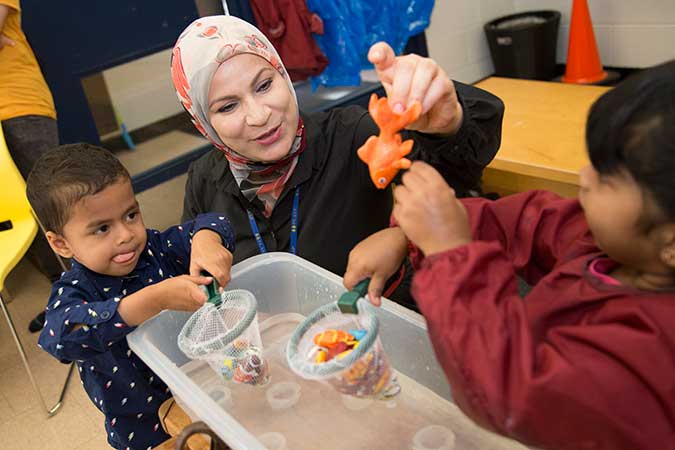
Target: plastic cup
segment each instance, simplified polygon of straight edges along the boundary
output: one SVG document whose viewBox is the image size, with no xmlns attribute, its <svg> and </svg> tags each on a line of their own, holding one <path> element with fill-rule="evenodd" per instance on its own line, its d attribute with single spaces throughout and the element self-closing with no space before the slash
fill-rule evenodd
<svg viewBox="0 0 675 450">
<path fill-rule="evenodd" d="M 281 382 L 270 385 L 266 392 L 266 397 L 268 402 L 273 409 L 286 409 L 296 404 L 300 398 L 301 392 L 301 387 L 299 384 L 292 382 Z"/>
<path fill-rule="evenodd" d="M 448 428 L 438 425 L 430 425 L 421 429 L 413 436 L 412 443 L 412 450 L 453 450 L 455 447 L 455 442 L 456 438 L 454 433 Z"/>
<path fill-rule="evenodd" d="M 262 444 L 269 450 L 288 450 L 285 437 L 282 433 L 276 432 L 269 432 L 262 434 L 257 437 L 261 444 Z"/>
</svg>

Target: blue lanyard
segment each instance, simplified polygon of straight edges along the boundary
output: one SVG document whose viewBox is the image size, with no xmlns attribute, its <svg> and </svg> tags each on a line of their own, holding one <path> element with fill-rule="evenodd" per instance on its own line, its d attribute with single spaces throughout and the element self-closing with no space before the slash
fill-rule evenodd
<svg viewBox="0 0 675 450">
<path fill-rule="evenodd" d="M 297 253 L 298 218 L 298 216 L 300 187 L 299 186 L 294 190 L 293 206 L 291 216 L 290 247 L 290 251 L 293 255 Z M 254 216 L 249 209 L 247 213 L 251 229 L 253 233 L 260 252 L 261 253 L 266 253 L 267 249 L 261 235 Z"/>
</svg>

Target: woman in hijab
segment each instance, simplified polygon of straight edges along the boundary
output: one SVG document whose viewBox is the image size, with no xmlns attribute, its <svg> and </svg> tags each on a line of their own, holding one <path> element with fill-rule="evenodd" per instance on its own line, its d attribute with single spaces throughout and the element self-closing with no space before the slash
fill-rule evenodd
<svg viewBox="0 0 675 450">
<path fill-rule="evenodd" d="M 183 220 L 188 220 L 203 212 L 218 212 L 228 217 L 236 231 L 235 263 L 257 254 L 272 251 L 292 252 L 339 275 L 344 273 L 350 250 L 364 238 L 388 226 L 393 201 L 391 189 L 378 190 L 371 181 L 367 166 L 357 157 L 357 150 L 370 136 L 378 134 L 379 129 L 365 108 L 349 106 L 319 113 L 305 114 L 299 110 L 293 85 L 275 49 L 260 31 L 243 20 L 228 15 L 199 18 L 183 31 L 173 49 L 172 77 L 179 98 L 197 128 L 217 148 L 192 164 L 186 185 Z M 439 170 L 460 196 L 478 188 L 482 170 L 491 160 L 499 147 L 503 106 L 499 99 L 474 87 L 452 82 L 434 60 L 414 55 L 396 56 L 387 44 L 379 43 L 370 48 L 368 57 L 375 67 L 394 112 L 401 113 L 416 100 L 422 104 L 422 115 L 402 132 L 403 138 L 416 141 L 409 158 L 427 161 Z M 223 286 L 229 281 L 229 273 L 213 274 Z"/>
</svg>

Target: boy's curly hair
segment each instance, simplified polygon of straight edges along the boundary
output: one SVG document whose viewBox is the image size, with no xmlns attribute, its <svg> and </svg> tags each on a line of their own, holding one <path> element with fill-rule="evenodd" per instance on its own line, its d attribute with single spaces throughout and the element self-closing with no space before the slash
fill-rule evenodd
<svg viewBox="0 0 675 450">
<path fill-rule="evenodd" d="M 84 143 L 78 143 L 58 146 L 42 155 L 36 163 L 27 179 L 27 197 L 45 230 L 61 234 L 64 226 L 69 219 L 73 206 L 84 197 L 98 193 L 105 188 L 118 182 L 131 179 L 129 173 L 115 156 L 109 151 L 99 147 Z"/>
</svg>

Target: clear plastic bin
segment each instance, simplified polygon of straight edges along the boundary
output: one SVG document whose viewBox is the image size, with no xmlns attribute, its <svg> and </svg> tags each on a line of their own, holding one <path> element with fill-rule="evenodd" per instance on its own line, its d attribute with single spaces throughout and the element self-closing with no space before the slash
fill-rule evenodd
<svg viewBox="0 0 675 450">
<path fill-rule="evenodd" d="M 229 289 L 247 289 L 255 295 L 265 356 L 272 366 L 269 388 L 227 384 L 203 361 L 192 361 L 178 349 L 177 336 L 190 313 L 165 311 L 139 326 L 128 338 L 130 347 L 169 386 L 178 402 L 193 420 L 202 420 L 234 450 L 264 450 L 265 446 L 255 437 L 272 432 L 282 432 L 287 450 L 313 450 L 320 446 L 323 450 L 366 449 L 411 450 L 416 444 L 413 440 L 419 431 L 432 425 L 440 425 L 451 430 L 455 437 L 454 450 L 526 450 L 525 446 L 485 431 L 466 418 L 452 402 L 446 378 L 435 359 L 422 316 L 386 300 L 377 312 L 380 323 L 380 337 L 402 388 L 401 393 L 392 400 L 368 402 L 354 406 L 345 402 L 340 393 L 323 383 L 303 379 L 295 375 L 286 363 L 285 351 L 290 335 L 307 314 L 327 303 L 336 301 L 345 290 L 339 277 L 294 255 L 283 253 L 267 253 L 249 259 L 233 267 Z"/>
</svg>

